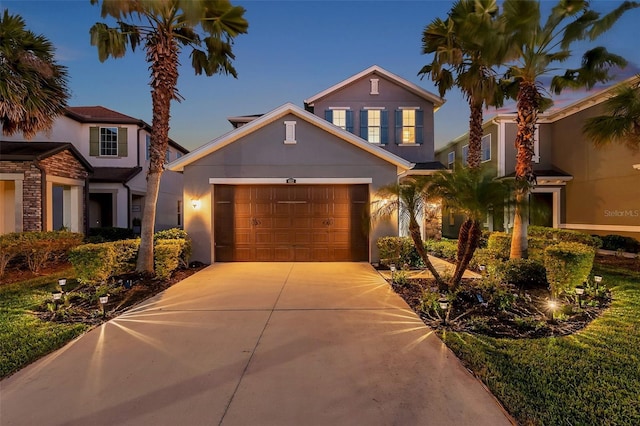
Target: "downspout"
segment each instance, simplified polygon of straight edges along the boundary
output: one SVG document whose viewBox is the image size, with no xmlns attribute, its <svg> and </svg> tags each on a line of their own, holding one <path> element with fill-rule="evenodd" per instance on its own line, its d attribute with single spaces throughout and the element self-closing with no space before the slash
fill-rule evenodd
<svg viewBox="0 0 640 426">
<path fill-rule="evenodd" d="M 85 236 L 89 236 L 90 225 L 89 208 L 90 199 L 89 194 L 90 190 L 89 185 L 90 185 L 89 180 L 89 172 L 85 178 L 84 195 L 84 220 Z"/>
<path fill-rule="evenodd" d="M 46 172 L 44 168 L 40 164 L 39 159 L 35 159 L 34 164 L 39 171 L 40 169 L 41 175 L 41 231 L 46 231 L 47 213 L 47 203 L 46 205 L 47 200 L 46 195 L 47 189 L 46 176 Z"/>
<path fill-rule="evenodd" d="M 128 182 L 123 182 L 123 186 L 126 188 L 127 192 L 127 227 L 128 229 L 131 225 L 131 190 L 127 183 Z"/>
</svg>

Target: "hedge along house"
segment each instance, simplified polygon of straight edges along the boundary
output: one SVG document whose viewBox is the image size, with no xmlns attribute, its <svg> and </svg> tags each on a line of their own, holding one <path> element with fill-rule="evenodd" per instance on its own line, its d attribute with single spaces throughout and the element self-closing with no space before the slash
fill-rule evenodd
<svg viewBox="0 0 640 426">
<path fill-rule="evenodd" d="M 0 220 L 0 235 L 12 232 L 57 230 L 65 228 L 73 232 L 85 232 L 88 224 L 87 217 L 88 178 L 93 168 L 75 148 L 72 144 L 59 142 L 22 142 L 0 141 L 0 206 L 2 213 Z"/>
<path fill-rule="evenodd" d="M 376 239 L 386 235 L 397 235 L 397 224 L 390 222 L 370 223 L 369 210 L 376 189 L 393 181 L 412 168 L 414 164 L 292 104 L 286 104 L 206 144 L 168 165 L 169 170 L 182 171 L 184 175 L 185 229 L 193 240 L 193 259 L 204 262 L 229 261 L 368 261 L 377 258 Z"/>
</svg>

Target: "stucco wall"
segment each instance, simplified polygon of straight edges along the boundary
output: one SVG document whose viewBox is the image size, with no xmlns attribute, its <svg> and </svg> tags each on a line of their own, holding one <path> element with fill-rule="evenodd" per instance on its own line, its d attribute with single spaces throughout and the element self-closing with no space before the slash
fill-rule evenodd
<svg viewBox="0 0 640 426">
<path fill-rule="evenodd" d="M 383 146 L 389 151 L 412 162 L 426 162 L 434 160 L 434 119 L 433 104 L 380 75 L 376 73 L 372 73 L 315 102 L 314 113 L 324 119 L 325 110 L 334 107 L 350 107 L 353 112 L 354 125 L 353 130 L 354 134 L 360 136 L 360 111 L 367 107 L 385 107 L 388 112 L 389 124 L 389 143 Z M 402 107 L 419 107 L 424 113 L 423 144 L 414 146 L 399 146 L 395 140 L 395 116 L 394 111 Z M 379 78 L 379 95 L 370 95 L 370 78 Z"/>
<path fill-rule="evenodd" d="M 212 224 L 213 218 L 212 201 L 213 185 L 209 184 L 209 178 L 282 178 L 284 184 L 287 177 L 300 178 L 372 178 L 372 183 L 370 187 L 372 192 L 381 186 L 396 182 L 397 176 L 397 168 L 388 162 L 320 129 L 296 116 L 288 115 L 205 157 L 184 167 L 185 228 L 193 240 L 193 260 L 211 263 L 213 245 Z M 382 235 L 397 235 L 397 224 L 386 221 L 374 225 L 370 233 L 370 241 L 372 260 L 378 260 L 376 241 Z M 285 133 L 284 121 L 296 121 L 296 145 L 284 145 Z M 198 199 L 202 205 L 195 211 L 191 205 L 191 199 Z"/>
</svg>

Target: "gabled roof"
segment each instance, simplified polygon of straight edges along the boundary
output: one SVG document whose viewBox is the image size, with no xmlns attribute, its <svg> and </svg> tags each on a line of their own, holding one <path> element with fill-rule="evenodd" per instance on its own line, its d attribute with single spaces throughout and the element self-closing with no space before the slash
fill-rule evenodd
<svg viewBox="0 0 640 426">
<path fill-rule="evenodd" d="M 128 124 L 137 125 L 151 133 L 151 126 L 144 121 L 101 106 L 76 106 L 74 107 L 68 107 L 64 110 L 66 116 L 78 122 L 83 123 L 112 124 Z M 184 154 L 188 153 L 189 151 L 171 139 L 169 139 L 169 144 Z"/>
<path fill-rule="evenodd" d="M 414 164 L 384 149 L 374 145 L 335 125 L 291 103 L 287 103 L 254 120 L 211 141 L 195 149 L 188 154 L 168 164 L 166 168 L 173 171 L 183 171 L 185 166 L 210 154 L 230 144 L 287 115 L 292 114 L 301 119 L 306 121 L 315 126 L 342 139 L 346 142 L 351 144 L 405 170 L 411 169 Z"/>
<path fill-rule="evenodd" d="M 374 65 L 361 72 L 309 98 L 304 101 L 305 105 L 313 106 L 315 102 L 336 91 L 362 78 L 374 73 L 384 77 L 392 81 L 418 96 L 434 104 L 434 112 L 445 103 L 444 99 L 430 92 L 425 90 L 417 85 L 382 68 L 377 65 Z"/>
<path fill-rule="evenodd" d="M 63 151 L 68 150 L 89 172 L 93 171 L 93 167 L 90 164 L 71 143 L 61 142 L 34 142 L 12 141 L 0 141 L 0 160 L 15 161 L 25 161 L 42 160 Z"/>
</svg>

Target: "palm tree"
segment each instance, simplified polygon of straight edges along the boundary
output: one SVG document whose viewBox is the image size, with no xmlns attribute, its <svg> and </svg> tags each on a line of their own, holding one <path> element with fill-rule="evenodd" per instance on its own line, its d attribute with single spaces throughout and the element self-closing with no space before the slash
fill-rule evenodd
<svg viewBox="0 0 640 426">
<path fill-rule="evenodd" d="M 181 99 L 177 89 L 179 57 L 183 46 L 191 48 L 191 64 L 197 75 L 204 73 L 208 76 L 219 73 L 238 77 L 232 61 L 235 57 L 232 51 L 233 41 L 236 36 L 247 32 L 248 24 L 244 17 L 245 8 L 233 5 L 227 0 L 203 0 L 199 1 L 185 0 L 149 1 L 130 0 L 114 1 L 102 0 L 101 17 L 114 17 L 118 22 L 118 27 L 112 28 L 103 23 L 96 23 L 90 30 L 91 44 L 97 46 L 100 62 L 112 57 L 117 58 L 124 56 L 129 46 L 133 52 L 138 45 L 143 45 L 151 74 L 152 120 L 150 151 L 150 164 L 147 176 L 147 188 L 141 232 L 141 241 L 136 270 L 141 273 L 152 273 L 154 269 L 153 256 L 153 235 L 159 186 L 164 164 L 170 125 L 170 101 Z M 91 0 L 92 5 L 100 0 Z"/>
<path fill-rule="evenodd" d="M 419 214 L 424 211 L 425 206 L 429 199 L 429 193 L 430 179 L 426 176 L 412 176 L 404 179 L 400 182 L 388 185 L 381 188 L 377 191 L 377 197 L 380 201 L 374 204 L 371 216 L 375 219 L 391 218 L 398 214 L 404 215 L 404 219 L 408 224 L 409 234 L 420 257 L 437 282 L 438 286 L 442 289 L 446 289 L 446 284 L 441 277 L 431 262 L 426 251 L 423 239 L 422 240 L 421 229 L 418 219 Z"/>
<path fill-rule="evenodd" d="M 479 168 L 481 163 L 481 142 L 483 135 L 483 107 L 488 106 L 501 106 L 504 98 L 494 67 L 500 64 L 506 54 L 501 47 L 501 38 L 495 36 L 501 33 L 499 26 L 501 22 L 497 19 L 498 7 L 496 0 L 458 0 L 452 7 L 445 22 L 438 17 L 424 29 L 422 40 L 422 54 L 433 54 L 432 62 L 421 69 L 419 73 L 422 77 L 429 76 L 436 85 L 442 98 L 454 86 L 460 88 L 470 107 L 468 166 L 472 168 Z"/>
<path fill-rule="evenodd" d="M 622 143 L 634 151 L 640 150 L 640 75 L 637 75 L 631 84 L 623 84 L 615 89 L 615 94 L 603 103 L 605 115 L 593 117 L 588 119 L 583 127 L 583 131 L 591 140 L 597 146 L 602 146 L 612 142 Z"/>
<path fill-rule="evenodd" d="M 55 117 L 63 113 L 70 95 L 67 85 L 67 68 L 57 64 L 54 58 L 54 48 L 48 39 L 27 29 L 24 19 L 18 15 L 12 15 L 5 9 L 0 21 L 0 122 L 4 136 L 9 136 L 20 132 L 28 139 L 32 138 L 37 132 L 49 130 L 53 125 Z"/>
<path fill-rule="evenodd" d="M 533 0 L 504 0 L 502 18 L 505 30 L 504 37 L 511 49 L 517 53 L 517 59 L 508 66 L 507 76 L 517 88 L 517 132 L 515 144 L 517 150 L 516 165 L 516 205 L 510 258 L 526 258 L 528 218 L 525 201 L 530 189 L 536 181 L 532 166 L 532 159 L 534 152 L 534 136 L 539 112 L 544 108 L 545 100 L 540 78 L 562 70 L 560 65 L 572 55 L 571 47 L 575 42 L 586 39 L 593 40 L 610 28 L 625 11 L 640 6 L 635 2 L 624 2 L 604 17 L 590 8 L 587 0 L 561 0 L 553 7 L 545 23 L 541 24 L 540 2 Z M 596 83 L 610 80 L 609 71 L 612 66 L 623 66 L 627 63 L 622 57 L 609 53 L 604 47 L 596 47 L 584 53 L 581 68 L 565 70 L 564 74 L 553 77 L 550 88 L 556 95 L 566 88 L 592 88 Z"/>
<path fill-rule="evenodd" d="M 430 178 L 429 189 L 431 195 L 439 198 L 449 206 L 464 214 L 465 218 L 459 232 L 456 265 L 454 273 L 449 284 L 450 288 L 455 289 L 461 281 L 462 277 L 478 246 L 482 230 L 481 221 L 491 210 L 503 207 L 509 200 L 513 192 L 507 181 L 495 179 L 496 171 L 487 167 L 473 168 L 455 167 L 453 171 L 442 171 L 438 172 Z"/>
</svg>

